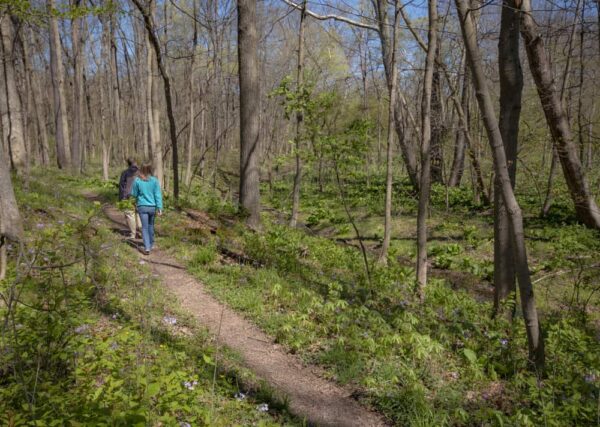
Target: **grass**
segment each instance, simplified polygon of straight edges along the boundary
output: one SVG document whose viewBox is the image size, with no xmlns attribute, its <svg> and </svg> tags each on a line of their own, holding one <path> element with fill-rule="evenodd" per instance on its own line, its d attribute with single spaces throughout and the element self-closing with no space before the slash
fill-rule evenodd
<svg viewBox="0 0 600 427">
<path fill-rule="evenodd" d="M 112 183 L 104 184 L 92 178 L 72 178 L 50 170 L 33 175 L 26 191 L 20 182 L 15 188 L 27 232 L 23 248 L 11 247 L 11 260 L 21 251 L 25 260 L 34 267 L 27 272 L 22 265 L 18 274 L 14 263 L 9 265 L 9 277 L 0 283 L 0 291 L 5 298 L 15 291 L 20 292 L 19 303 L 10 310 L 3 304 L 0 313 L 11 327 L 3 331 L 0 376 L 0 425 L 208 425 L 212 426 L 255 425 L 303 425 L 287 413 L 285 403 L 279 401 L 273 392 L 242 367 L 236 355 L 221 348 L 218 367 L 213 338 L 179 308 L 177 303 L 162 287 L 149 268 L 112 232 L 99 209 L 99 204 L 90 202 L 81 196 L 81 191 L 92 191 L 111 198 L 115 189 Z M 264 402 L 269 404 L 270 412 L 260 412 L 256 407 Z M 218 376 L 213 384 L 215 368 Z"/>
<path fill-rule="evenodd" d="M 289 349 L 309 362 L 323 365 L 331 378 L 353 388 L 361 401 L 374 406 L 398 425 L 595 425 L 597 417 L 599 356 L 596 281 L 599 272 L 590 268 L 576 280 L 581 258 L 588 266 L 598 261 L 598 233 L 569 222 L 540 221 L 528 212 L 527 236 L 539 305 L 545 330 L 549 372 L 541 379 L 528 369 L 524 329 L 518 308 L 515 324 L 492 318 L 490 301 L 493 250 L 490 212 L 465 208 L 460 202 L 446 210 L 445 201 L 434 200 L 431 230 L 430 258 L 439 271 L 460 274 L 452 285 L 441 278 L 431 279 L 423 306 L 414 298 L 414 243 L 411 238 L 415 220 L 402 216 L 396 220 L 394 235 L 405 237 L 393 240 L 388 268 L 374 267 L 370 283 L 366 278 L 357 248 L 334 242 L 335 238 L 352 238 L 333 190 L 323 196 L 309 188 L 303 193 L 304 221 L 313 216 L 311 227 L 317 235 L 279 225 L 286 207 L 281 198 L 273 202 L 276 213 L 263 215 L 264 229 L 260 234 L 247 232 L 240 224 L 222 223 L 215 236 L 207 232 L 190 233 L 190 227 L 199 227 L 182 213 L 170 212 L 162 226 L 162 246 L 188 265 L 191 272 L 204 282 L 216 297 L 247 315 Z M 354 210 L 362 236 L 379 236 L 379 217 L 368 214 L 379 209 L 361 205 L 358 200 Z M 207 189 L 198 190 L 195 197 L 187 201 L 190 206 L 212 212 L 212 219 L 218 221 L 222 211 L 229 218 L 233 209 L 228 205 L 215 206 Z M 221 247 L 229 248 L 257 261 L 261 267 L 236 263 L 222 254 Z M 414 202 L 406 198 L 399 201 L 407 215 L 414 211 Z M 581 401 L 562 398 L 571 395 L 577 396 Z M 487 289 L 487 294 L 480 294 L 476 288 Z M 574 345 L 579 351 L 568 351 Z"/>
</svg>

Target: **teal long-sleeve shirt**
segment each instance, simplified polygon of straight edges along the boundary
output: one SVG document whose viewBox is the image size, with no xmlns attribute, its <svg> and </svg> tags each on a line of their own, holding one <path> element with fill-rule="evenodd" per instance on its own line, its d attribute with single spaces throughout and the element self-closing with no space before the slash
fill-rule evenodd
<svg viewBox="0 0 600 427">
<path fill-rule="evenodd" d="M 136 198 L 136 206 L 148 206 L 155 207 L 160 210 L 163 210 L 162 197 L 159 183 L 156 177 L 152 176 L 146 181 L 136 177 L 131 190 L 131 195 Z"/>
</svg>

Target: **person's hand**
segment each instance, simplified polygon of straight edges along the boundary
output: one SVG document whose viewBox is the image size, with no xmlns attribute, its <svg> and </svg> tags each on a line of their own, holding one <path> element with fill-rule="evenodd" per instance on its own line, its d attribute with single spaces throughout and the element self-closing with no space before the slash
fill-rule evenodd
<svg viewBox="0 0 600 427">
<path fill-rule="evenodd" d="M 157 212 L 158 217 L 159 216 L 162 216 L 162 210 L 159 209 Z"/>
</svg>

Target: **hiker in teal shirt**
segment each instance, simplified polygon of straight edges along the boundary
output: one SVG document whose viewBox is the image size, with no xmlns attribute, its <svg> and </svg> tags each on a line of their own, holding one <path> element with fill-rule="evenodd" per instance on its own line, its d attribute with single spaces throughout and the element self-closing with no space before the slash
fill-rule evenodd
<svg viewBox="0 0 600 427">
<path fill-rule="evenodd" d="M 154 246 L 154 224 L 156 215 L 161 215 L 163 207 L 162 202 L 162 196 L 159 182 L 157 178 L 152 175 L 153 171 L 152 163 L 145 163 L 140 169 L 131 189 L 131 194 L 136 200 L 136 207 L 142 223 L 142 237 L 144 245 L 144 254 L 148 255 Z"/>
</svg>

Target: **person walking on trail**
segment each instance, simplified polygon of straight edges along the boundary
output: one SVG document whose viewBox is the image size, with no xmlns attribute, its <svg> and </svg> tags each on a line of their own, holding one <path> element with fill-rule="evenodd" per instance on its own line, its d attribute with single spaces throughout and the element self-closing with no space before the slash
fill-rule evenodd
<svg viewBox="0 0 600 427">
<path fill-rule="evenodd" d="M 127 200 L 131 195 L 132 186 L 138 172 L 138 168 L 135 160 L 131 158 L 127 159 L 128 168 L 122 172 L 119 182 L 119 201 L 122 202 Z M 136 238 L 136 231 L 141 228 L 141 221 L 139 215 L 135 212 L 135 208 L 132 204 L 131 206 L 126 206 L 124 210 L 125 219 L 130 232 L 129 236 L 132 240 Z"/>
<path fill-rule="evenodd" d="M 131 195 L 136 198 L 136 207 L 141 219 L 142 227 L 142 236 L 144 247 L 144 254 L 148 255 L 154 246 L 154 224 L 156 215 L 161 216 L 163 207 L 161 190 L 159 182 L 157 178 L 153 176 L 153 168 L 151 163 L 145 163 L 140 169 L 133 183 Z"/>
</svg>

